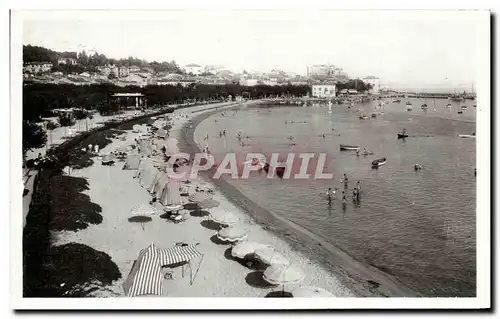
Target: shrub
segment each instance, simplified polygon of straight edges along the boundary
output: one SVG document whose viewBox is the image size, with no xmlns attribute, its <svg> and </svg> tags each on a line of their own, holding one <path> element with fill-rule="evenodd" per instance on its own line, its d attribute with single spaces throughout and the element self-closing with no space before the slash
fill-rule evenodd
<svg viewBox="0 0 500 319">
<path fill-rule="evenodd" d="M 47 122 L 47 127 L 46 125 L 47 130 L 53 130 L 61 126 L 56 122 L 52 121 L 48 121 L 50 122 Z"/>
<path fill-rule="evenodd" d="M 76 120 L 81 120 L 87 118 L 88 118 L 90 113 L 87 111 L 82 109 L 78 109 L 73 112 L 73 115 Z"/>
<path fill-rule="evenodd" d="M 72 118 L 70 114 L 65 113 L 61 113 L 58 117 L 58 121 L 60 125 L 60 126 L 64 127 L 71 126 L 75 124 L 75 120 Z"/>
</svg>

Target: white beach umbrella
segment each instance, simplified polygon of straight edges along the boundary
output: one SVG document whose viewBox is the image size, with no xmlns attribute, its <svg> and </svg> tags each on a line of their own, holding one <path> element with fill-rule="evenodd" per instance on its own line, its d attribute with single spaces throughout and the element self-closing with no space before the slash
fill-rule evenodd
<svg viewBox="0 0 500 319">
<path fill-rule="evenodd" d="M 247 234 L 245 230 L 241 228 L 233 226 L 225 228 L 219 230 L 217 236 L 220 240 L 225 241 L 234 242 L 244 240 L 247 236 Z"/>
<path fill-rule="evenodd" d="M 304 298 L 315 298 L 330 297 L 334 297 L 334 295 L 328 291 L 322 288 L 316 287 L 299 287 L 292 292 L 293 296 L 293 297 Z"/>
<path fill-rule="evenodd" d="M 264 271 L 263 278 L 268 282 L 272 284 L 279 285 L 291 284 L 300 282 L 304 277 L 302 271 L 289 265 L 272 264 Z"/>
<path fill-rule="evenodd" d="M 247 255 L 252 254 L 258 249 L 269 247 L 268 245 L 263 244 L 255 242 L 250 242 L 246 241 L 244 242 L 238 243 L 238 244 L 233 247 L 232 246 L 231 255 L 234 257 L 242 259 L 246 257 Z"/>
<path fill-rule="evenodd" d="M 138 205 L 134 206 L 131 210 L 132 215 L 135 216 L 150 216 L 155 214 L 156 213 L 156 209 L 152 206 L 150 205 L 144 204 L 142 205 Z"/>
<path fill-rule="evenodd" d="M 224 225 L 231 225 L 235 224 L 238 220 L 238 218 L 232 213 L 227 211 L 221 210 L 223 211 L 215 211 L 210 213 L 210 219 L 217 223 Z"/>
<path fill-rule="evenodd" d="M 283 255 L 278 252 L 272 247 L 264 247 L 266 248 L 261 248 L 256 250 L 255 253 L 256 258 L 268 265 L 277 264 L 284 265 L 288 265 L 290 264 L 288 260 Z"/>
<path fill-rule="evenodd" d="M 211 199 L 207 199 L 203 201 L 199 203 L 198 202 L 198 206 L 203 209 L 208 209 L 218 207 L 220 203 L 218 201 Z"/>
</svg>

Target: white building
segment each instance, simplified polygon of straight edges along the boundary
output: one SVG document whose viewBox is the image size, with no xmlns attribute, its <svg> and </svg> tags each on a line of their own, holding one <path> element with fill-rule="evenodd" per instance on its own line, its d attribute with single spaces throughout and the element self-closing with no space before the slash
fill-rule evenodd
<svg viewBox="0 0 500 319">
<path fill-rule="evenodd" d="M 77 64 L 77 60 L 73 58 L 59 58 L 58 61 L 59 66 L 60 64 L 75 65 Z"/>
<path fill-rule="evenodd" d="M 184 69 L 187 74 L 191 73 L 194 75 L 198 75 L 202 73 L 203 73 L 203 68 L 199 65 L 192 63 L 187 65 L 186 65 Z"/>
<path fill-rule="evenodd" d="M 313 85 L 312 88 L 312 95 L 313 97 L 324 98 L 332 98 L 336 96 L 336 88 L 335 84 L 323 84 L 319 85 Z"/>
<path fill-rule="evenodd" d="M 379 94 L 380 86 L 380 79 L 374 76 L 368 76 L 364 78 L 363 77 L 363 81 L 371 85 L 372 85 L 372 87 L 369 92 L 371 94 Z"/>
<path fill-rule="evenodd" d="M 27 64 L 23 67 L 23 71 L 25 72 L 34 73 L 43 73 L 50 72 L 51 69 L 53 65 L 49 62 L 33 62 L 28 64 Z"/>
<path fill-rule="evenodd" d="M 241 78 L 240 81 L 240 85 L 243 86 L 256 86 L 258 84 L 258 80 L 256 79 L 251 79 Z"/>
</svg>

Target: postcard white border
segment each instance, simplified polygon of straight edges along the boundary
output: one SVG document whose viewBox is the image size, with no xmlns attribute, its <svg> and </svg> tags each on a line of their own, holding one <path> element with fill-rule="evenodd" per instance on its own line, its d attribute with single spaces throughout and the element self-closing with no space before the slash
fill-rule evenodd
<svg viewBox="0 0 500 319">
<path fill-rule="evenodd" d="M 11 79 L 12 83 L 11 94 L 11 160 L 10 164 L 11 180 L 11 212 L 10 216 L 11 242 L 10 250 L 11 264 L 11 306 L 15 309 L 222 309 L 354 309 L 362 308 L 375 309 L 385 309 L 389 308 L 406 309 L 424 308 L 430 309 L 459 308 L 463 309 L 486 308 L 490 306 L 490 177 L 490 40 L 489 12 L 475 12 L 485 20 L 484 31 L 476 42 L 484 44 L 480 47 L 476 89 L 479 97 L 477 103 L 477 165 L 478 169 L 477 188 L 477 298 L 364 298 L 292 299 L 236 298 L 112 298 L 102 299 L 90 298 L 80 299 L 22 298 L 22 214 L 16 213 L 22 211 L 22 199 L 18 194 L 22 193 L 21 173 L 21 140 L 20 136 L 22 111 L 21 96 L 21 79 L 22 19 L 34 13 L 30 12 L 23 15 L 13 11 L 11 18 Z M 213 8 L 228 7 L 223 3 L 216 6 L 212 1 L 208 7 Z M 310 8 L 313 0 L 295 7 Z M 187 7 L 200 8 L 200 1 L 194 5 L 188 2 Z M 49 8 L 50 4 L 41 4 L 37 2 L 35 6 Z M 291 8 L 296 1 L 286 3 L 285 8 Z M 264 7 L 270 8 L 266 1 Z M 132 14 L 137 17 L 137 11 Z M 276 7 L 283 8 L 283 4 Z M 58 12 L 59 16 L 64 13 Z"/>
</svg>

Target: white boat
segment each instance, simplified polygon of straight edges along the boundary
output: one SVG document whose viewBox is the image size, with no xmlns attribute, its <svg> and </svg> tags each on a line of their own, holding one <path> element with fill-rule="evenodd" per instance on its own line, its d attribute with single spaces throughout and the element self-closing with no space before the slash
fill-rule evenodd
<svg viewBox="0 0 500 319">
<path fill-rule="evenodd" d="M 332 112 L 332 103 L 333 102 L 329 101 L 328 106 L 328 114 L 331 114 Z"/>
<path fill-rule="evenodd" d="M 447 104 L 446 107 L 448 108 L 452 108 L 452 104 Z"/>
<path fill-rule="evenodd" d="M 458 134 L 458 137 L 463 138 L 476 138 L 476 135 L 474 134 Z"/>
</svg>

